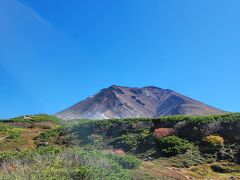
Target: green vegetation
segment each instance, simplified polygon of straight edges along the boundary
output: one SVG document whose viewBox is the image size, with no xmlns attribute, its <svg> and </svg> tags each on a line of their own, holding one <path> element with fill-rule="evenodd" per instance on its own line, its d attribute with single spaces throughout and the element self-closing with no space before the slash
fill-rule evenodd
<svg viewBox="0 0 240 180">
<path fill-rule="evenodd" d="M 224 144 L 224 139 L 221 137 L 217 135 L 210 135 L 206 137 L 202 140 L 205 142 L 205 143 L 213 146 L 220 146 Z"/>
<path fill-rule="evenodd" d="M 225 162 L 221 162 L 219 163 L 215 163 L 210 166 L 211 168 L 214 172 L 225 173 L 240 173 L 240 166 L 234 163 Z"/>
<path fill-rule="evenodd" d="M 191 147 L 190 143 L 186 140 L 180 138 L 176 136 L 167 136 L 169 137 L 158 138 L 157 141 L 159 147 L 161 152 L 165 155 L 170 156 L 184 153 Z"/>
<path fill-rule="evenodd" d="M 100 121 L 94 120 L 75 122 L 62 129 L 61 133 L 61 137 L 67 141 L 70 146 L 79 146 L 84 149 L 118 149 L 123 150 L 127 153 L 131 153 L 137 156 L 143 160 L 149 159 L 154 159 L 154 165 L 157 161 L 162 163 L 156 166 L 166 165 L 166 167 L 189 168 L 192 166 L 199 167 L 205 164 L 208 164 L 224 160 L 234 164 L 240 162 L 240 140 L 240 132 L 238 127 L 240 127 L 240 116 L 239 112 L 234 114 L 203 116 L 172 116 L 148 119 L 150 118 L 125 119 L 101 120 Z M 209 172 L 214 173 L 209 166 L 208 168 Z M 138 170 L 133 171 L 142 175 Z M 149 171 L 145 167 L 144 172 Z M 151 173 L 150 175 L 145 177 L 152 177 Z M 147 162 L 146 167 L 150 166 Z"/>
<path fill-rule="evenodd" d="M 38 143 L 42 142 L 46 142 L 54 144 L 57 138 L 59 138 L 59 135 L 61 127 L 60 126 L 61 120 L 53 116 L 46 115 L 42 114 L 38 115 L 24 116 L 2 121 L 0 123 L 0 152 L 7 151 L 20 151 L 26 149 L 33 149 L 37 147 Z"/>
<path fill-rule="evenodd" d="M 0 138 L 3 139 L 16 139 L 20 137 L 21 133 L 21 128 L 15 127 L 9 125 L 4 123 L 0 123 Z"/>
<path fill-rule="evenodd" d="M 43 114 L 18 117 L 0 122 L 0 179 L 102 179 L 155 179 L 172 177 L 178 179 L 188 176 L 196 179 L 198 178 L 203 179 L 219 177 L 228 178 L 229 176 L 240 177 L 240 113 L 235 114 L 204 116 L 178 116 L 154 118 L 119 119 L 107 120 L 77 120 L 65 122 L 53 116 Z"/>
<path fill-rule="evenodd" d="M 108 158 L 109 158 L 117 162 L 122 168 L 127 169 L 135 169 L 139 167 L 141 163 L 141 161 L 133 156 L 129 155 L 118 155 L 111 153 L 109 155 L 108 153 Z"/>
<path fill-rule="evenodd" d="M 21 134 L 21 130 L 16 128 L 17 129 L 11 129 L 7 131 L 9 133 L 9 137 L 8 135 L 7 139 L 15 139 L 19 138 Z"/>
<path fill-rule="evenodd" d="M 108 150 L 99 151 L 95 150 L 85 150 L 77 148 L 68 148 L 69 144 L 64 144 L 65 139 L 61 139 L 62 128 L 60 119 L 51 116 L 40 114 L 41 115 L 23 116 L 0 122 L 0 145 L 1 143 L 0 152 L 0 179 L 71 179 L 130 179 L 130 169 L 135 169 L 139 167 L 141 163 L 141 161 L 130 155 L 118 155 Z M 93 139 L 97 137 L 92 136 Z"/>
<path fill-rule="evenodd" d="M 61 129 L 60 127 L 56 126 L 55 128 L 49 129 L 48 129 L 44 131 L 36 138 L 35 139 L 36 142 L 51 142 L 53 145 L 59 137 Z"/>
<path fill-rule="evenodd" d="M 70 149 L 41 148 L 33 151 L 22 152 L 18 154 L 11 153 L 0 155 L 1 165 L 0 175 L 0 179 L 68 179 L 130 179 L 129 169 L 136 168 L 140 165 L 140 161 L 135 158 L 131 156 L 120 156 L 113 154 L 109 152 L 91 151 L 84 151 L 78 148 Z"/>
<path fill-rule="evenodd" d="M 50 122 L 54 123 L 59 124 L 63 121 L 62 120 L 54 116 L 49 115 L 45 114 L 37 114 L 39 115 L 34 115 L 22 116 L 14 118 L 7 120 L 4 121 L 8 121 L 15 122 L 24 123 L 28 123 L 43 122 Z"/>
<path fill-rule="evenodd" d="M 94 121 L 94 120 L 75 123 L 62 129 L 62 136 L 68 140 L 72 144 L 84 147 L 92 145 L 95 148 L 104 148 L 108 147 L 119 148 L 129 152 L 134 153 L 140 157 L 154 156 L 159 157 L 160 154 L 168 150 L 160 151 L 156 151 L 156 149 L 160 150 L 159 143 L 155 140 L 154 135 L 155 130 L 171 130 L 171 133 L 166 133 L 166 139 L 170 135 L 174 135 L 176 143 L 182 143 L 183 148 L 178 147 L 175 153 L 184 152 L 184 149 L 188 149 L 187 143 L 184 143 L 182 141 L 178 141 L 178 138 L 184 139 L 184 142 L 188 141 L 195 146 L 200 146 L 206 149 L 206 143 L 204 144 L 202 140 L 209 136 L 210 137 L 220 137 L 224 138 L 225 142 L 222 142 L 222 146 L 228 146 L 239 141 L 240 137 L 239 127 L 240 125 L 240 116 L 239 112 L 234 114 L 203 116 L 173 116 L 156 118 L 150 119 L 146 118 L 128 119 L 119 120 L 115 119 L 111 120 L 106 120 Z M 96 139 L 98 143 L 94 145 Z"/>
<path fill-rule="evenodd" d="M 144 131 L 144 132 L 132 134 L 129 134 L 123 135 L 119 137 L 114 138 L 114 140 L 109 144 L 112 145 L 116 148 L 120 148 L 126 150 L 126 151 L 135 150 L 134 148 L 139 145 L 138 144 L 138 143 L 145 139 L 149 134 L 148 131 Z"/>
</svg>

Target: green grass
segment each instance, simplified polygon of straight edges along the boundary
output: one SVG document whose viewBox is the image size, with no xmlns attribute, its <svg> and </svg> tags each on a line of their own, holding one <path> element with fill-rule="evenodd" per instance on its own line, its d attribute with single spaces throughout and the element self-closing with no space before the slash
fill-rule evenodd
<svg viewBox="0 0 240 180">
<path fill-rule="evenodd" d="M 48 144 L 55 144 L 56 139 L 60 137 L 59 136 L 61 125 L 61 120 L 53 116 L 51 116 L 43 114 L 38 115 L 22 116 L 3 121 L 0 122 L 0 152 L 3 151 L 19 151 L 23 149 L 30 149 L 35 148 L 39 141 L 40 142 L 48 142 Z"/>
<path fill-rule="evenodd" d="M 44 131 L 36 138 L 35 139 L 35 143 L 38 144 L 40 142 L 47 142 L 52 145 L 53 145 L 57 142 L 56 141 L 59 137 L 61 131 L 61 127 L 57 127 L 59 126 L 52 128 L 53 129 L 48 129 Z"/>
<path fill-rule="evenodd" d="M 50 122 L 58 124 L 62 123 L 62 120 L 61 119 L 54 116 L 49 115 L 45 114 L 37 114 L 39 115 L 34 115 L 20 116 L 15 118 L 9 119 L 9 121 L 14 122 L 27 123 L 42 122 Z"/>
<path fill-rule="evenodd" d="M 15 127 L 7 124 L 5 123 L 1 123 L 0 121 L 0 138 L 4 139 L 4 137 L 7 139 L 15 139 L 19 138 L 21 134 L 22 128 Z"/>
<path fill-rule="evenodd" d="M 93 151 L 84 151 L 80 149 L 76 148 L 72 149 L 46 148 L 36 150 L 32 151 L 27 151 L 16 154 L 12 153 L 7 153 L 0 155 L 0 163 L 5 165 L 0 169 L 0 179 L 17 179 L 21 180 L 26 179 L 114 179 L 118 180 L 123 179 L 130 179 L 130 169 L 133 169 L 139 167 L 140 161 L 132 156 L 116 155 L 109 152 Z"/>
</svg>

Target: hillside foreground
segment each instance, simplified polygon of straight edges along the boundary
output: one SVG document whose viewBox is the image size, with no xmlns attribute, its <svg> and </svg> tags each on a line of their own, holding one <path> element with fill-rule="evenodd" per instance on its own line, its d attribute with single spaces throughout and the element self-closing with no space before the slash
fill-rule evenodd
<svg viewBox="0 0 240 180">
<path fill-rule="evenodd" d="M 240 114 L 236 113 L 234 114 L 203 116 L 174 116 L 146 119 L 148 118 L 101 120 L 77 120 L 65 122 L 58 118 L 44 114 L 19 117 L 0 121 L 0 179 L 240 179 Z"/>
</svg>

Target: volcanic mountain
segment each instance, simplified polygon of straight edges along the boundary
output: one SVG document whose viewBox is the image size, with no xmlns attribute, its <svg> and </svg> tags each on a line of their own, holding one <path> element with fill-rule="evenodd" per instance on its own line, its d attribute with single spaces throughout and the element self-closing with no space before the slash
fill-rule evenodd
<svg viewBox="0 0 240 180">
<path fill-rule="evenodd" d="M 95 95 L 84 100 L 56 114 L 56 116 L 66 120 L 87 118 L 85 119 L 99 119 L 122 118 L 151 117 L 156 117 L 170 115 L 198 115 L 221 114 L 225 112 L 180 94 L 171 90 L 150 86 L 145 87 L 141 88 L 137 88 L 123 87 L 114 85 L 108 88 L 103 89 Z"/>
</svg>

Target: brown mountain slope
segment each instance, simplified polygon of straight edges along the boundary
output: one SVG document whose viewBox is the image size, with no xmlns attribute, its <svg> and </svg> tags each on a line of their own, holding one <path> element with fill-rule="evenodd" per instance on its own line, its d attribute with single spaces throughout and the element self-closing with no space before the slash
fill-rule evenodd
<svg viewBox="0 0 240 180">
<path fill-rule="evenodd" d="M 110 87 L 102 90 L 97 94 L 82 101 L 56 114 L 59 117 L 66 120 L 83 118 L 94 119 L 124 118 L 147 117 L 154 117 L 166 115 L 178 115 L 183 114 L 196 115 L 219 114 L 223 113 L 223 111 L 194 100 L 168 89 L 163 89 L 151 86 L 142 88 L 133 88 L 117 86 L 114 85 Z"/>
</svg>

